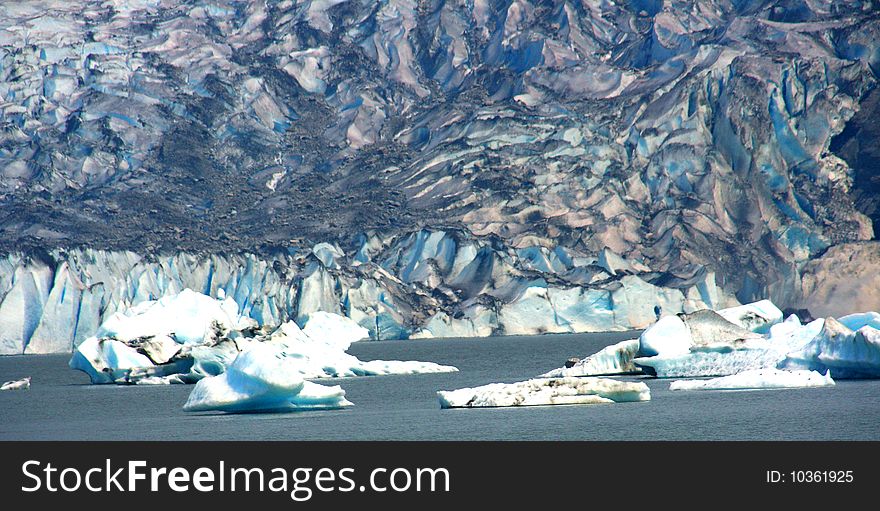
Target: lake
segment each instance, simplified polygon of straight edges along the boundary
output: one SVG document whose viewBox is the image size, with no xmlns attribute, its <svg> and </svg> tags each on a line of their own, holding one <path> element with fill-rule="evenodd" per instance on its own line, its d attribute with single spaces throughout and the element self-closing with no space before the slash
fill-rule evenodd
<svg viewBox="0 0 880 511">
<path fill-rule="evenodd" d="M 653 394 L 650 402 L 571 406 L 440 410 L 435 391 L 526 379 L 562 365 L 571 356 L 583 357 L 611 343 L 632 337 L 632 333 L 611 333 L 400 341 L 366 341 L 353 344 L 349 352 L 362 359 L 421 360 L 453 365 L 461 369 L 458 373 L 317 380 L 321 383 L 342 385 L 354 406 L 347 409 L 276 414 L 184 413 L 181 408 L 193 386 L 143 386 L 89 385 L 86 374 L 67 368 L 68 355 L 17 356 L 0 357 L 0 382 L 31 375 L 31 390 L 0 392 L 0 440 L 536 440 L 880 440 L 880 381 L 839 381 L 835 387 L 754 391 L 669 392 L 669 380 L 635 376 L 623 379 L 645 381 Z"/>
</svg>

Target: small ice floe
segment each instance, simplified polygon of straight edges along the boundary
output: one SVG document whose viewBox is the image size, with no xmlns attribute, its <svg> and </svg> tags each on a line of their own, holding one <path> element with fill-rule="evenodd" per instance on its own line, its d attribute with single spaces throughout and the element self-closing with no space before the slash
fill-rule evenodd
<svg viewBox="0 0 880 511">
<path fill-rule="evenodd" d="M 626 382 L 605 378 L 589 378 L 567 377 L 565 378 L 544 378 L 512 383 L 494 383 L 479 387 L 437 392 L 441 408 L 502 407 L 552 405 L 593 404 L 638 401 L 650 401 L 650 389 L 642 382 Z"/>
<path fill-rule="evenodd" d="M 31 377 L 26 377 L 18 380 L 8 381 L 0 385 L 0 390 L 22 390 L 30 388 Z"/>
<path fill-rule="evenodd" d="M 761 389 L 790 388 L 821 387 L 835 385 L 830 373 L 822 374 L 816 371 L 802 370 L 789 371 L 770 368 L 749 370 L 733 375 L 705 380 L 679 380 L 671 382 L 669 390 L 738 390 Z"/>
</svg>

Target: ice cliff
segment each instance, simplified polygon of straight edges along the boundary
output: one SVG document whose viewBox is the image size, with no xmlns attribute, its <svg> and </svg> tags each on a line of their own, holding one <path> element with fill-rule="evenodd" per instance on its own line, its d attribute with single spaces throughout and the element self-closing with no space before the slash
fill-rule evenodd
<svg viewBox="0 0 880 511">
<path fill-rule="evenodd" d="M 364 236 L 359 250 L 349 253 L 325 243 L 306 249 L 290 251 L 267 260 L 252 254 L 200 256 L 180 253 L 169 256 L 140 257 L 134 253 L 91 250 L 57 250 L 38 256 L 11 255 L 0 259 L 0 354 L 68 352 L 98 331 L 101 324 L 148 301 L 159 300 L 188 288 L 213 297 L 219 295 L 259 325 L 277 326 L 290 320 L 306 323 L 311 316 L 326 312 L 348 316 L 374 339 L 389 339 L 622 330 L 647 327 L 659 316 L 737 302 L 717 286 L 712 272 L 701 272 L 698 279 L 672 286 L 661 284 L 664 274 L 621 268 L 622 258 L 614 263 L 566 248 L 515 250 L 465 233 L 423 230 L 414 234 L 384 239 Z"/>
</svg>

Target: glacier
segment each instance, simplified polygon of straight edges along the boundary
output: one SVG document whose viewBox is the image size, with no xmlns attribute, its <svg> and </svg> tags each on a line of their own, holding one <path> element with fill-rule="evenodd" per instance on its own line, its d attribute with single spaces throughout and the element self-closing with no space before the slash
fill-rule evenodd
<svg viewBox="0 0 880 511">
<path fill-rule="evenodd" d="M 705 380 L 677 380 L 670 383 L 670 390 L 732 390 L 817 387 L 831 386 L 835 384 L 829 373 L 822 374 L 816 371 L 804 370 L 789 371 L 772 368 L 752 369 L 731 375 Z"/>
<path fill-rule="evenodd" d="M 878 308 L 880 210 L 872 154 L 877 114 L 880 19 L 871 0 L 700 0 L 693 2 L 440 2 L 425 10 L 404 2 L 243 2 L 195 0 L 127 3 L 87 0 L 0 3 L 0 207 L 0 321 L 0 354 L 71 352 L 113 313 L 189 288 L 216 297 L 219 287 L 261 325 L 300 321 L 318 310 L 350 317 L 377 339 L 575 332 L 646 328 L 659 316 L 726 307 L 767 297 L 783 308 L 805 308 L 822 317 Z"/>
<path fill-rule="evenodd" d="M 202 379 L 195 385 L 183 407 L 184 411 L 266 412 L 295 411 L 317 409 L 336 409 L 353 405 L 345 397 L 345 391 L 338 386 L 325 386 L 303 380 L 296 369 L 296 362 L 292 359 L 282 356 L 267 346 L 255 344 L 238 355 L 224 373 Z"/>
<path fill-rule="evenodd" d="M 183 253 L 150 259 L 130 252 L 79 249 L 51 251 L 42 260 L 16 253 L 0 258 L 0 324 L 9 328 L 0 333 L 0 354 L 71 352 L 105 325 L 109 334 L 131 337 L 123 331 L 117 332 L 113 322 L 141 312 L 140 308 L 190 289 L 192 304 L 179 303 L 181 308 L 198 307 L 198 295 L 223 296 L 212 315 L 225 328 L 245 328 L 249 322 L 272 328 L 291 320 L 307 326 L 309 318 L 327 313 L 347 316 L 367 331 L 363 338 L 386 339 L 538 334 L 556 332 L 588 332 L 645 328 L 656 320 L 658 309 L 665 315 L 739 303 L 717 285 L 711 272 L 676 289 L 650 283 L 659 278 L 654 272 L 630 273 L 617 270 L 614 276 L 598 265 L 596 258 L 573 250 L 525 250 L 512 255 L 477 237 L 460 232 L 423 230 L 416 234 L 390 238 L 364 237 L 357 252 L 345 252 L 324 246 L 265 259 L 253 254 L 203 256 Z M 185 344 L 198 341 L 203 326 L 179 324 L 174 329 L 175 338 Z M 534 266 L 539 255 L 554 260 L 552 264 Z M 573 284 L 567 281 L 591 274 L 590 279 Z M 536 275 L 534 267 L 551 273 Z"/>
<path fill-rule="evenodd" d="M 448 372 L 457 371 L 455 367 L 420 361 L 363 361 L 345 352 L 351 344 L 366 337 L 368 331 L 347 317 L 321 312 L 312 314 L 302 330 L 294 321 L 288 321 L 277 327 L 257 325 L 255 320 L 240 315 L 236 303 L 229 298 L 213 298 L 186 289 L 180 293 L 130 309 L 125 313 L 112 316 L 98 329 L 98 333 L 78 345 L 68 365 L 88 374 L 92 383 L 150 384 L 191 383 L 224 373 L 239 355 L 255 346 L 264 346 L 290 361 L 285 367 L 302 378 L 319 378 Z"/>
<path fill-rule="evenodd" d="M 542 378 L 512 383 L 494 383 L 478 387 L 436 392 L 442 408 L 506 407 L 521 406 L 596 404 L 641 401 L 650 401 L 650 389 L 642 382 L 624 382 L 607 378 L 570 378 Z"/>
</svg>

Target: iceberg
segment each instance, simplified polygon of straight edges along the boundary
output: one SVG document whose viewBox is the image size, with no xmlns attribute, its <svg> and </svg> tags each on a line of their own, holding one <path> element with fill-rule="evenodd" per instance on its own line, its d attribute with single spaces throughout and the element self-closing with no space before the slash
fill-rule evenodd
<svg viewBox="0 0 880 511">
<path fill-rule="evenodd" d="M 565 378 L 531 379 L 526 381 L 511 383 L 495 383 L 473 388 L 466 388 L 449 391 L 439 391 L 437 394 L 442 408 L 504 407 L 523 406 L 587 404 L 644 401 L 650 400 L 650 389 L 642 382 L 626 382 L 605 378 L 587 378 L 567 377 Z"/>
<path fill-rule="evenodd" d="M 775 367 L 790 350 L 798 348 L 811 339 L 803 334 L 815 330 L 816 325 L 802 326 L 795 315 L 781 323 L 782 312 L 768 300 L 716 311 L 702 310 L 693 313 L 664 317 L 643 332 L 639 339 L 640 347 L 634 363 L 648 373 L 660 377 L 726 376 L 750 370 Z"/>
<path fill-rule="evenodd" d="M 31 377 L 26 377 L 21 379 L 4 382 L 0 387 L 0 391 L 7 390 L 24 390 L 30 388 Z"/>
<path fill-rule="evenodd" d="M 803 370 L 790 371 L 768 368 L 766 369 L 753 369 L 732 375 L 706 380 L 677 380 L 670 383 L 670 390 L 726 390 L 819 387 L 835 385 L 829 373 L 823 374 L 815 371 Z"/>
<path fill-rule="evenodd" d="M 648 373 L 660 377 L 726 376 L 759 369 L 806 370 L 825 374 L 830 370 L 836 379 L 880 378 L 880 314 L 873 312 L 850 314 L 837 320 L 833 318 L 818 319 L 803 325 L 795 314 L 780 322 L 777 308 L 766 300 L 716 312 L 704 311 L 665 317 L 643 332 L 639 340 L 638 356 L 632 362 Z"/>
<path fill-rule="evenodd" d="M 725 319 L 741 327 L 756 333 L 766 334 L 772 326 L 783 320 L 783 314 L 781 310 L 769 300 L 762 300 L 756 302 L 718 310 L 717 313 Z"/>
<path fill-rule="evenodd" d="M 217 336 L 217 331 L 243 330 L 257 325 L 254 320 L 240 315 L 237 303 L 231 298 L 215 299 L 187 288 L 177 294 L 143 302 L 123 312 L 114 313 L 101 325 L 94 336 L 100 338 L 113 338 L 123 341 L 131 341 L 140 338 L 166 336 L 181 344 L 203 344 L 212 336 Z"/>
<path fill-rule="evenodd" d="M 596 353 L 585 358 L 575 363 L 570 367 L 561 367 L 540 375 L 540 378 L 574 377 L 640 373 L 641 369 L 636 366 L 633 361 L 640 345 L 639 339 L 631 339 L 615 344 L 606 347 Z"/>
<path fill-rule="evenodd" d="M 347 350 L 352 343 L 369 338 L 369 331 L 351 319 L 340 315 L 321 311 L 317 311 L 310 314 L 302 330 L 309 338 L 319 339 L 328 344 L 332 344 L 343 350 Z"/>
<path fill-rule="evenodd" d="M 832 318 L 826 318 L 819 333 L 812 338 L 801 349 L 790 352 L 780 364 L 780 367 L 788 369 L 808 369 L 822 372 L 831 371 L 837 379 L 880 378 L 880 330 L 871 326 L 869 321 L 855 332 L 843 323 Z M 844 318 L 851 324 L 855 326 L 863 323 L 853 320 L 852 315 Z M 866 313 L 862 318 L 871 318 Z"/>
<path fill-rule="evenodd" d="M 295 360 L 281 356 L 268 346 L 255 344 L 246 351 L 240 353 L 223 374 L 204 378 L 196 384 L 183 407 L 185 411 L 193 412 L 214 410 L 228 412 L 270 412 L 342 408 L 353 404 L 345 398 L 345 391 L 338 386 L 325 386 L 303 380 L 298 373 Z"/>
<path fill-rule="evenodd" d="M 288 321 L 271 331 L 268 327 L 257 327 L 252 320 L 238 316 L 236 303 L 227 298 L 216 299 L 188 291 L 137 308 L 123 315 L 115 315 L 99 328 L 98 334 L 87 339 L 77 347 L 69 363 L 69 367 L 85 372 L 94 384 L 116 383 L 143 384 L 194 383 L 204 378 L 223 374 L 241 352 L 247 351 L 255 345 L 265 345 L 291 361 L 284 367 L 301 378 L 319 378 L 448 372 L 457 371 L 455 367 L 416 361 L 363 361 L 345 352 L 352 343 L 368 337 L 368 331 L 349 318 L 327 312 L 312 312 L 302 330 L 294 321 Z M 177 304 L 182 308 L 171 311 Z M 182 336 L 176 332 L 189 332 Z"/>
</svg>

